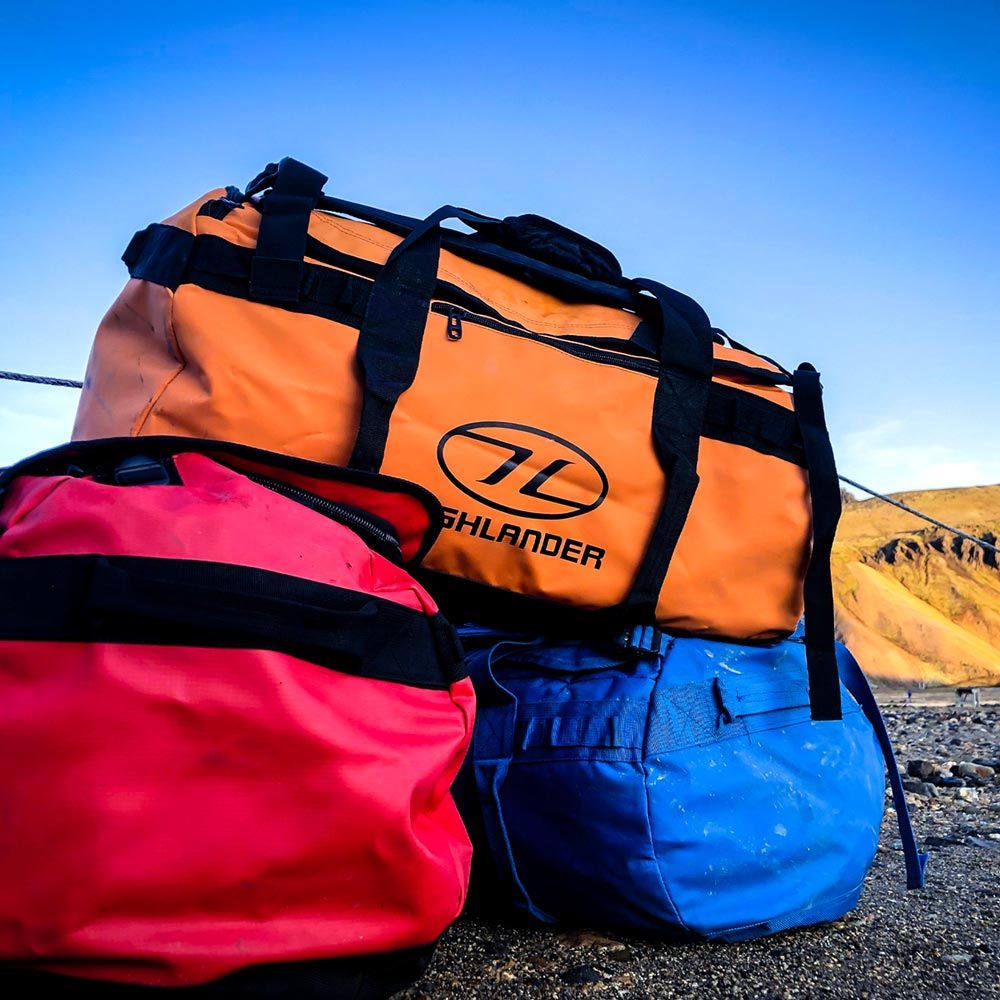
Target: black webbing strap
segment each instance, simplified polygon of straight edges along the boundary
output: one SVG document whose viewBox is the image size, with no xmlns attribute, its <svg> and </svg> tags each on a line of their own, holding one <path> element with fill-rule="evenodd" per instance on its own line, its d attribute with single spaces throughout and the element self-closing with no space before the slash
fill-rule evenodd
<svg viewBox="0 0 1000 1000">
<path fill-rule="evenodd" d="M 812 513 L 812 549 L 804 584 L 804 618 L 811 716 L 815 720 L 837 720 L 841 718 L 840 687 L 836 651 L 833 590 L 830 563 L 831 552 L 841 511 L 841 496 L 833 451 L 825 421 L 819 372 L 810 364 L 801 364 L 793 374 L 793 392 L 796 415 L 805 451 Z"/>
<path fill-rule="evenodd" d="M 427 218 L 394 248 L 372 285 L 358 340 L 357 357 L 363 384 L 363 404 L 358 432 L 349 467 L 377 472 L 382 464 L 392 414 L 399 397 L 412 383 L 416 375 L 425 325 L 436 284 L 441 242 L 440 222 L 450 218 L 479 221 L 486 217 L 453 206 L 444 206 Z"/>
<path fill-rule="evenodd" d="M 296 301 L 299 297 L 310 214 L 315 207 L 327 179 L 325 175 L 291 158 L 282 159 L 273 173 L 266 176 L 271 186 L 263 196 L 259 206 L 262 215 L 256 249 L 251 266 L 250 297 L 260 301 Z M 249 190 L 259 190 L 260 178 L 250 184 Z"/>
<path fill-rule="evenodd" d="M 697 469 L 699 445 L 706 418 L 713 367 L 713 341 L 709 319 L 694 301 L 652 280 L 634 279 L 636 288 L 652 293 L 657 302 L 662 330 L 660 341 L 660 367 L 653 405 L 652 430 L 656 451 L 667 480 L 667 492 L 643 558 L 623 607 L 630 620 L 653 621 L 664 579 L 693 500 L 699 480 Z"/>
<path fill-rule="evenodd" d="M 272 650 L 346 673 L 427 688 L 444 689 L 464 673 L 455 633 L 440 615 L 430 616 L 377 596 L 251 567 L 196 560 L 178 560 L 128 556 L 73 555 L 26 557 L 0 560 L 0 640 L 86 642 Z"/>
<path fill-rule="evenodd" d="M 837 646 L 838 662 L 841 678 L 845 686 L 857 702 L 871 725 L 881 748 L 890 784 L 897 820 L 906 873 L 906 884 L 908 889 L 918 889 L 924 887 L 924 872 L 929 858 L 928 854 L 920 851 L 914 833 L 903 784 L 903 776 L 899 771 L 892 743 L 875 697 L 863 672 L 853 655 L 843 646 Z"/>
<path fill-rule="evenodd" d="M 196 237 L 191 233 L 173 226 L 158 223 L 150 225 L 134 234 L 121 258 L 128 268 L 130 277 L 147 281 L 173 289 L 181 283 L 187 269 L 190 256 L 196 244 Z"/>
</svg>

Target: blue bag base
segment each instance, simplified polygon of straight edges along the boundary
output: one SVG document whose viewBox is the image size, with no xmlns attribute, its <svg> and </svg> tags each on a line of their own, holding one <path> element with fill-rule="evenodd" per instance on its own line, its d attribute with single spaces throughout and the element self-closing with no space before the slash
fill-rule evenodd
<svg viewBox="0 0 1000 1000">
<path fill-rule="evenodd" d="M 763 647 L 685 638 L 670 638 L 656 656 L 583 642 L 552 641 L 469 627 L 461 630 L 479 702 L 477 727 L 460 800 L 478 850 L 475 884 L 481 901 L 492 908 L 511 906 L 533 922 L 600 926 L 676 939 L 704 938 L 734 941 L 836 919 L 855 907 L 876 851 L 884 807 L 885 759 L 898 784 L 890 744 L 862 673 L 841 649 L 843 720 L 814 722 L 810 717 L 805 650 L 797 638 Z M 900 786 L 897 800 L 910 885 L 921 884 L 924 858 L 917 854 Z"/>
</svg>

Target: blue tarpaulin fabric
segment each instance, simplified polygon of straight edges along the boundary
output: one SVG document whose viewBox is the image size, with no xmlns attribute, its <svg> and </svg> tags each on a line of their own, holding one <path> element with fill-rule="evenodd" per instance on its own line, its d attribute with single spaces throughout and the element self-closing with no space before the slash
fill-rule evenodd
<svg viewBox="0 0 1000 1000">
<path fill-rule="evenodd" d="M 479 700 L 477 728 L 466 774 L 477 794 L 462 796 L 472 829 L 483 841 L 497 875 L 493 891 L 535 921 L 619 927 L 660 934 L 737 940 L 836 918 L 854 908 L 876 851 L 885 798 L 884 763 L 899 784 L 890 742 L 865 678 L 846 650 L 839 650 L 844 718 L 835 722 L 810 719 L 805 649 L 799 637 L 761 647 L 690 638 L 668 638 L 660 655 L 638 656 L 609 644 L 546 640 L 471 626 L 461 630 Z M 910 886 L 921 885 L 924 856 L 918 856 L 902 794 L 895 798 Z"/>
</svg>

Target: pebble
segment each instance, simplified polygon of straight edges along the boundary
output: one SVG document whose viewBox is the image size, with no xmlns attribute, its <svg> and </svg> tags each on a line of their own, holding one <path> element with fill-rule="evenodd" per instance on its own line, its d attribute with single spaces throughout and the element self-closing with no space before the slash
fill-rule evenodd
<svg viewBox="0 0 1000 1000">
<path fill-rule="evenodd" d="M 907 765 L 907 774 L 922 781 L 929 781 L 940 774 L 940 767 L 933 762 L 920 759 L 915 760 L 910 760 Z"/>
<path fill-rule="evenodd" d="M 936 797 L 939 793 L 938 788 L 932 783 L 915 779 L 907 779 L 903 781 L 904 790 L 928 797 Z"/>
<path fill-rule="evenodd" d="M 1000 840 L 986 839 L 974 836 L 970 836 L 966 838 L 965 843 L 971 846 L 993 850 L 1000 850 Z"/>
<path fill-rule="evenodd" d="M 995 774 L 995 770 L 991 767 L 974 763 L 966 762 L 962 762 L 954 765 L 951 769 L 953 775 L 962 778 L 977 778 L 985 780 L 993 778 Z"/>
<path fill-rule="evenodd" d="M 600 982 L 602 977 L 595 969 L 588 965 L 579 965 L 560 973 L 560 979 L 565 982 L 572 985 L 582 985 Z"/>
</svg>

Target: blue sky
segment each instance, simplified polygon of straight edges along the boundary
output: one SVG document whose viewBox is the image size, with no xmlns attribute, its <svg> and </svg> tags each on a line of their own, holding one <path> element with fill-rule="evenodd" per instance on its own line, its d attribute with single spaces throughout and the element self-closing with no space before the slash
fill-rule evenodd
<svg viewBox="0 0 1000 1000">
<path fill-rule="evenodd" d="M 996 436 L 1000 317 L 1000 7 L 987 0 L 940 3 L 705 3 L 312 4 L 164 5 L 44 5 L 6 12 L 0 44 L 0 179 L 6 202 L 0 233 L 0 368 L 76 377 L 82 372 L 96 324 L 126 278 L 118 257 L 133 232 L 216 186 L 245 183 L 266 161 L 293 154 L 331 175 L 330 193 L 424 215 L 446 201 L 499 215 L 535 211 L 586 233 L 616 251 L 627 272 L 656 277 L 699 298 L 717 326 L 788 365 L 810 359 L 824 372 L 828 412 L 843 473 L 889 490 L 1000 481 L 1000 445 Z M 75 392 L 0 384 L 0 463 L 66 438 L 75 408 Z"/>
</svg>

